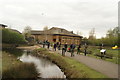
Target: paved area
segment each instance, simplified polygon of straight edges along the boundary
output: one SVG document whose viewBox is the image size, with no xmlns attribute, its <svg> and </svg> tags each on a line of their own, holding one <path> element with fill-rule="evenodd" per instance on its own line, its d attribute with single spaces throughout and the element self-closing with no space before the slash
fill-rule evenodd
<svg viewBox="0 0 120 80">
<path fill-rule="evenodd" d="M 76 60 L 77 60 L 91 68 L 99 72 L 100 72 L 105 75 L 109 77 L 110 78 L 118 78 L 118 64 L 116 64 L 106 61 L 99 59 L 94 58 L 92 57 L 81 55 L 79 55 L 75 53 L 75 56 L 73 57 L 71 57 L 71 53 L 70 52 L 66 52 L 66 54 L 65 55 Z M 61 54 L 63 52 L 61 50 L 57 50 L 56 52 Z M 52 51 L 52 48 L 49 49 Z"/>
</svg>

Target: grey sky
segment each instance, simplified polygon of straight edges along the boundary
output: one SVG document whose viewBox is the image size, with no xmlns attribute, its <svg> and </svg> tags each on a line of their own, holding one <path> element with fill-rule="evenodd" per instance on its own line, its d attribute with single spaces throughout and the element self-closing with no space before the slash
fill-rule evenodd
<svg viewBox="0 0 120 80">
<path fill-rule="evenodd" d="M 73 30 L 75 34 L 78 31 L 82 32 L 83 37 L 84 36 L 88 36 L 89 32 L 92 28 L 95 28 L 96 37 L 106 36 L 105 35 L 107 30 L 114 27 L 118 26 L 118 1 L 120 0 L 0 0 L 0 6 L 1 4 L 0 11 L 0 23 L 6 24 L 7 25 L 14 29 L 16 29 L 20 31 L 21 32 L 23 31 L 25 26 L 30 26 L 35 30 L 42 30 L 44 26 L 48 26 L 49 28 L 54 27 L 60 27 L 71 31 Z"/>
</svg>

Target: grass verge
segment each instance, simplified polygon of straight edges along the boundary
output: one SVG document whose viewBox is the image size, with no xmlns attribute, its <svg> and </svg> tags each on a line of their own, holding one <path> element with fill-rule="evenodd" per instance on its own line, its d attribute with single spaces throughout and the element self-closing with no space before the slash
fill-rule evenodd
<svg viewBox="0 0 120 80">
<path fill-rule="evenodd" d="M 119 62 L 120 58 L 120 55 L 118 54 L 120 50 L 114 50 L 110 47 L 104 47 L 106 50 L 106 55 L 110 57 L 113 57 L 111 58 L 103 58 L 102 60 L 108 61 L 116 64 L 120 64 Z M 94 58 L 100 59 L 102 58 L 95 55 L 96 54 L 100 54 L 100 51 L 99 46 L 88 46 L 87 52 L 92 54 L 88 54 L 86 55 Z M 84 52 L 84 47 L 82 46 L 81 50 L 82 52 L 80 54 L 84 55 L 83 50 Z M 77 48 L 76 47 L 75 52 L 77 52 Z"/>
<path fill-rule="evenodd" d="M 68 57 L 64 57 L 59 54 L 51 52 L 49 52 L 45 49 L 43 48 L 39 48 L 41 49 L 36 49 L 33 54 L 35 56 L 41 56 L 41 55 L 46 57 L 50 60 L 58 65 L 62 70 L 65 74 L 67 78 L 106 78 L 108 77 L 94 70 L 79 62 L 75 60 L 71 59 Z"/>
</svg>

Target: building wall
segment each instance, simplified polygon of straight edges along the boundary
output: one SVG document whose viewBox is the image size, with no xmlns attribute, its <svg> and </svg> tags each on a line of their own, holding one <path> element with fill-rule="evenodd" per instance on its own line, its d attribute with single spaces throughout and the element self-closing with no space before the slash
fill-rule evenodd
<svg viewBox="0 0 120 80">
<path fill-rule="evenodd" d="M 78 45 L 81 43 L 81 38 L 80 37 L 76 37 L 64 36 L 53 36 L 53 39 L 56 39 L 56 42 L 61 42 L 61 44 L 65 44 L 65 43 L 69 44 L 73 44 L 71 43 Z"/>
<path fill-rule="evenodd" d="M 62 39 L 61 43 L 63 44 L 67 43 L 68 44 L 72 44 L 72 43 L 77 45 L 80 44 L 81 39 L 78 37 L 72 37 L 66 36 L 62 36 L 62 37 L 61 41 Z"/>
<path fill-rule="evenodd" d="M 6 27 L 0 26 L 0 29 L 4 29 Z"/>
<path fill-rule="evenodd" d="M 42 41 L 47 40 L 51 42 L 53 41 L 53 38 L 52 37 L 54 36 L 50 35 L 34 35 L 35 39 L 35 40 Z"/>
<path fill-rule="evenodd" d="M 41 41 L 48 40 L 50 42 L 61 42 L 61 44 L 65 44 L 65 43 L 69 44 L 73 44 L 71 43 L 78 45 L 81 43 L 81 38 L 79 37 L 73 37 L 67 36 L 53 35 L 34 35 L 35 39 L 36 40 Z"/>
</svg>

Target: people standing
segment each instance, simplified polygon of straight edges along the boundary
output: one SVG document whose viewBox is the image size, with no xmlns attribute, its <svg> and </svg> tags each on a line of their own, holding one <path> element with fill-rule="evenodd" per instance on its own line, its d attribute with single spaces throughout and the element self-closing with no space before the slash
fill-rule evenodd
<svg viewBox="0 0 120 80">
<path fill-rule="evenodd" d="M 59 45 L 59 42 L 57 42 L 56 45 L 57 49 Z"/>
<path fill-rule="evenodd" d="M 101 43 L 100 48 L 101 60 L 103 56 L 104 58 L 106 54 L 106 49 L 104 49 L 104 45 L 102 44 Z"/>
<path fill-rule="evenodd" d="M 85 46 L 84 50 L 84 54 L 86 57 L 88 45 L 85 43 L 84 48 Z"/>
<path fill-rule="evenodd" d="M 67 47 L 68 47 L 67 43 L 65 43 L 64 47 L 65 49 L 65 53 L 67 51 Z"/>
<path fill-rule="evenodd" d="M 104 57 L 106 54 L 106 49 L 102 49 L 100 50 L 101 56 L 101 60 L 103 56 Z"/>
<path fill-rule="evenodd" d="M 77 54 L 81 54 L 80 53 L 81 44 L 80 43 L 77 49 Z"/>
<path fill-rule="evenodd" d="M 71 57 L 75 56 L 74 55 L 75 44 L 71 44 L 70 46 L 71 52 Z"/>
<path fill-rule="evenodd" d="M 62 51 L 62 56 L 65 56 L 65 46 L 63 46 Z"/>
<path fill-rule="evenodd" d="M 61 42 L 59 42 L 58 46 L 58 50 L 60 50 L 61 44 Z"/>
<path fill-rule="evenodd" d="M 48 41 L 47 41 L 47 46 L 48 50 L 50 46 L 50 42 Z"/>
<path fill-rule="evenodd" d="M 67 43 L 65 43 L 62 49 L 62 56 L 65 56 L 65 52 L 67 51 L 67 45 L 68 47 Z"/>
<path fill-rule="evenodd" d="M 43 44 L 43 49 L 45 47 L 45 43 L 46 41 L 44 39 Z"/>
<path fill-rule="evenodd" d="M 100 50 L 104 49 L 103 48 L 103 44 L 100 44 Z"/>
<path fill-rule="evenodd" d="M 54 44 L 53 48 L 54 46 L 54 51 L 56 51 L 57 44 L 55 42 Z"/>
</svg>

